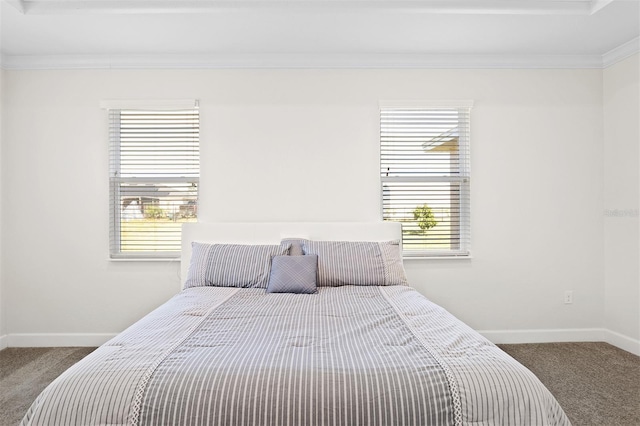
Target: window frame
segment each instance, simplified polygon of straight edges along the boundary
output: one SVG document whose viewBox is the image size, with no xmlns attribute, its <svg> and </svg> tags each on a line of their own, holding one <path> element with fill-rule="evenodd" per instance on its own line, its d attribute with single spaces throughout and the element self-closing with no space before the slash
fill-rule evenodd
<svg viewBox="0 0 640 426">
<path fill-rule="evenodd" d="M 109 163 L 108 167 L 109 183 L 109 260 L 154 260 L 158 261 L 179 259 L 181 254 L 181 248 L 179 244 L 177 250 L 150 250 L 130 251 L 122 250 L 122 241 L 121 237 L 123 214 L 121 203 L 122 184 L 146 184 L 150 186 L 165 184 L 175 184 L 187 187 L 191 186 L 196 188 L 188 191 L 194 192 L 196 214 L 194 220 L 197 221 L 197 210 L 199 194 L 200 126 L 200 117 L 198 100 L 170 100 L 148 101 L 124 100 L 109 100 L 101 102 L 101 107 L 107 110 L 108 129 Z M 121 122 L 115 122 L 117 116 L 119 121 L 122 110 L 128 113 L 135 111 L 143 111 L 151 113 L 159 113 L 192 111 L 197 114 L 197 150 L 195 156 L 198 164 L 196 171 L 183 176 L 158 173 L 156 176 L 134 176 L 122 176 L 121 135 L 120 136 Z M 178 241 L 182 231 L 178 230 Z M 185 168 L 189 160 L 185 160 Z"/>
<path fill-rule="evenodd" d="M 471 144 L 471 110 L 474 102 L 469 100 L 405 101 L 400 101 L 379 101 L 379 131 L 380 189 L 380 216 L 382 220 L 390 220 L 385 211 L 385 190 L 388 190 L 387 183 L 405 184 L 412 184 L 446 182 L 459 184 L 459 228 L 458 233 L 459 247 L 447 249 L 412 249 L 405 242 L 407 234 L 403 224 L 403 258 L 408 259 L 433 258 L 442 259 L 471 259 L 471 160 L 470 156 Z M 448 176 L 440 175 L 434 172 L 433 176 L 385 176 L 383 164 L 383 113 L 395 110 L 435 111 L 456 109 L 459 114 L 464 114 L 463 119 L 458 121 L 458 127 L 462 122 L 463 128 L 459 127 L 458 145 L 460 162 L 456 174 L 452 173 Z M 448 234 L 451 241 L 451 236 L 456 234 Z M 400 222 L 410 222 L 405 219 Z"/>
</svg>

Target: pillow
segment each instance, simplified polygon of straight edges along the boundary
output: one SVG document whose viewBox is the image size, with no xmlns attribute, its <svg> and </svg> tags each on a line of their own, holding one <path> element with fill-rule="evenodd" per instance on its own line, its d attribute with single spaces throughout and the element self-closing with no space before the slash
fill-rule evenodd
<svg viewBox="0 0 640 426">
<path fill-rule="evenodd" d="M 273 257 L 271 271 L 269 281 L 267 288 L 267 293 L 285 293 L 312 294 L 317 292 L 316 283 L 318 256 L 314 255 L 306 256 L 277 256 Z"/>
<path fill-rule="evenodd" d="M 288 254 L 289 244 L 273 245 L 209 244 L 193 242 L 191 260 L 184 288 L 204 286 L 255 288 L 266 288 L 268 283 L 272 257 Z"/>
<path fill-rule="evenodd" d="M 303 241 L 307 241 L 307 239 L 301 238 L 286 238 L 281 240 L 281 244 L 290 244 L 290 248 L 289 253 L 290 256 L 300 256 L 304 255 L 302 248 Z"/>
<path fill-rule="evenodd" d="M 357 242 L 335 241 L 304 241 L 303 248 L 305 255 L 314 254 L 318 255 L 318 286 L 358 285 L 362 286 L 373 285 L 408 285 L 402 262 L 399 240 L 383 242 Z"/>
</svg>

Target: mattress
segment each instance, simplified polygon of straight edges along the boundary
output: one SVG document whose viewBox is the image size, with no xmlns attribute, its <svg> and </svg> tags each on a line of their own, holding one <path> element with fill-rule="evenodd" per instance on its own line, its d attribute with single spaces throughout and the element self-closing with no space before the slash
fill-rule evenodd
<svg viewBox="0 0 640 426">
<path fill-rule="evenodd" d="M 257 288 L 192 287 L 186 289 L 62 374 L 41 393 L 23 418 L 22 425 L 492 425 L 569 425 L 568 419 L 554 397 L 530 371 L 453 316 L 408 286 L 348 286 L 319 288 L 316 294 L 267 293 Z"/>
</svg>

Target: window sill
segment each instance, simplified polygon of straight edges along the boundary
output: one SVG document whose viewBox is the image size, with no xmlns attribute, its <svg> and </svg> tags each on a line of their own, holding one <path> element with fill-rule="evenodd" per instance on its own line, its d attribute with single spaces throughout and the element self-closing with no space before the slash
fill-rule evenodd
<svg viewBox="0 0 640 426">
<path fill-rule="evenodd" d="M 434 255 L 424 254 L 422 255 L 418 254 L 416 255 L 402 255 L 403 261 L 412 260 L 470 260 L 474 257 L 470 254 L 445 255 Z"/>
<path fill-rule="evenodd" d="M 156 258 L 152 257 L 146 258 L 137 258 L 113 257 L 108 259 L 109 261 L 114 262 L 180 262 L 180 257 L 164 258 Z"/>
</svg>

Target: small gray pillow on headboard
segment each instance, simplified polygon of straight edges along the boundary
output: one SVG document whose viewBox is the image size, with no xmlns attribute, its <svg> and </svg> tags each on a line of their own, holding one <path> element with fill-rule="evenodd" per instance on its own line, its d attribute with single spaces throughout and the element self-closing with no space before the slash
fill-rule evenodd
<svg viewBox="0 0 640 426">
<path fill-rule="evenodd" d="M 289 253 L 290 256 L 300 256 L 304 255 L 302 247 L 303 243 L 308 240 L 304 238 L 286 238 L 281 240 L 281 244 L 290 244 L 290 248 Z"/>
</svg>

